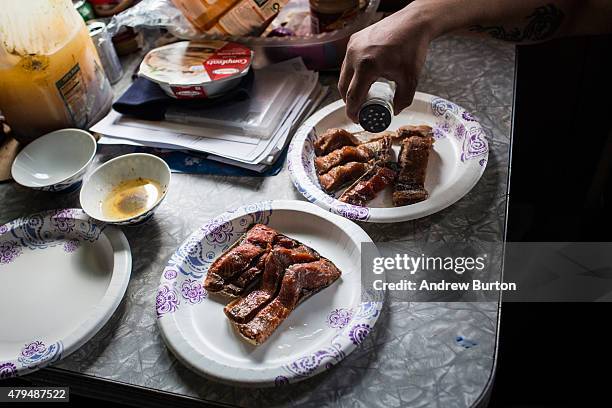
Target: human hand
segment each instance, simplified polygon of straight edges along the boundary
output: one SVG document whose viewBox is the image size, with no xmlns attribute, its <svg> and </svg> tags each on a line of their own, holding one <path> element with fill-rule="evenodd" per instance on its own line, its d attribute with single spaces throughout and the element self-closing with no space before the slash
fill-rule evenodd
<svg viewBox="0 0 612 408">
<path fill-rule="evenodd" d="M 419 75 L 425 60 L 429 44 L 434 37 L 433 29 L 426 15 L 422 13 L 415 7 L 408 6 L 402 10 L 352 35 L 349 41 L 346 55 L 342 67 L 338 87 L 341 96 L 346 103 L 346 114 L 353 122 L 358 122 L 358 112 L 366 97 L 372 83 L 381 77 L 395 82 L 397 86 L 394 101 L 394 111 L 396 115 L 411 104 L 415 93 Z"/>
</svg>

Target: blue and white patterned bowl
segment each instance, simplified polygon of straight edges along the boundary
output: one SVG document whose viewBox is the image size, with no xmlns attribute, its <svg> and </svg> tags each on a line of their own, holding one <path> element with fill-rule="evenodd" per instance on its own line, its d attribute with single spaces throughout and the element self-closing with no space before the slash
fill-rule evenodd
<svg viewBox="0 0 612 408">
<path fill-rule="evenodd" d="M 180 361 L 197 373 L 221 382 L 243 386 L 277 386 L 300 381 L 322 372 L 337 364 L 365 340 L 377 321 L 384 301 L 379 293 L 361 295 L 361 243 L 372 242 L 366 233 L 354 223 L 303 201 L 280 200 L 252 204 L 226 212 L 209 221 L 191 235 L 171 257 L 162 273 L 156 299 L 156 312 L 161 333 L 167 345 Z M 339 280 L 300 304 L 263 345 L 253 346 L 247 343 L 235 333 L 223 311 L 224 302 L 209 297 L 202 285 L 209 266 L 213 260 L 240 238 L 250 225 L 256 223 L 265 224 L 313 248 L 336 264 L 343 273 Z"/>
<path fill-rule="evenodd" d="M 77 129 L 62 129 L 44 135 L 30 143 L 18 154 L 13 163 L 11 171 L 13 179 L 19 184 L 34 189 L 51 192 L 68 192 L 76 190 L 80 185 L 87 168 L 95 156 L 97 145 L 95 140 L 91 134 L 83 130 Z"/>
<path fill-rule="evenodd" d="M 310 117 L 298 130 L 289 147 L 288 154 L 288 167 L 293 183 L 299 192 L 311 202 L 331 212 L 356 221 L 387 223 L 405 221 L 428 216 L 453 204 L 469 192 L 479 180 L 485 170 L 489 150 L 484 129 L 472 115 L 457 105 L 439 97 L 417 92 L 413 104 L 393 119 L 389 130 L 394 130 L 403 125 L 413 125 L 426 124 L 433 127 L 435 140 L 434 150 L 430 158 L 425 186 L 431 196 L 426 200 L 409 206 L 393 207 L 391 189 L 387 189 L 365 207 L 351 205 L 338 201 L 337 195 L 329 195 L 321 189 L 313 162 L 315 156 L 313 144 L 319 134 L 330 128 L 338 127 L 354 131 L 362 130 L 346 117 L 344 101 L 339 100 L 323 108 Z M 399 152 L 399 146 L 394 146 L 395 153 Z"/>
<path fill-rule="evenodd" d="M 169 166 L 160 158 L 151 154 L 139 153 L 133 153 L 117 157 L 101 165 L 90 174 L 84 182 L 80 195 L 81 206 L 86 213 L 93 218 L 103 222 L 118 225 L 136 225 L 144 222 L 151 218 L 158 207 L 166 196 L 170 184 L 171 174 Z M 162 189 L 161 195 L 151 208 L 138 215 L 121 219 L 112 219 L 107 217 L 102 213 L 101 204 L 114 187 L 127 180 L 134 179 L 139 177 L 150 179 L 158 182 Z"/>
</svg>

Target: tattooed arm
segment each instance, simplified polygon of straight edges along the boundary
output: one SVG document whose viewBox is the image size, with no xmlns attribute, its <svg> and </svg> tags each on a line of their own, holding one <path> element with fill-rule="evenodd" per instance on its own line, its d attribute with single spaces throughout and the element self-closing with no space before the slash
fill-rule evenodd
<svg viewBox="0 0 612 408">
<path fill-rule="evenodd" d="M 548 4 L 534 8 L 532 13 L 527 16 L 521 21 L 517 21 L 509 23 L 474 24 L 468 27 L 470 32 L 481 33 L 488 33 L 491 37 L 502 40 L 519 43 L 546 40 L 557 34 L 565 18 L 565 14 L 560 8 L 553 4 Z"/>
<path fill-rule="evenodd" d="M 380 77 L 396 81 L 397 87 L 394 103 L 394 109 L 397 114 L 412 103 L 420 72 L 426 56 L 429 43 L 434 39 L 449 32 L 462 31 L 517 43 L 527 43 L 544 41 L 558 36 L 607 33 L 612 31 L 612 0 L 415 0 L 403 9 L 352 36 L 342 68 L 338 88 L 347 105 L 347 115 L 356 122 L 358 111 L 366 96 L 371 84 Z"/>
<path fill-rule="evenodd" d="M 558 36 L 606 33 L 612 31 L 612 3 L 608 0 L 536 0 L 514 1 L 510 0 L 482 1 L 461 0 L 455 1 L 433 0 L 427 0 L 427 8 L 443 7 L 443 3 L 453 4 L 448 14 L 439 16 L 440 20 L 437 25 L 438 35 L 455 30 L 469 30 L 470 32 L 487 34 L 496 39 L 518 43 L 538 42 L 550 39 Z M 474 7 L 481 10 L 475 13 L 467 8 Z"/>
</svg>

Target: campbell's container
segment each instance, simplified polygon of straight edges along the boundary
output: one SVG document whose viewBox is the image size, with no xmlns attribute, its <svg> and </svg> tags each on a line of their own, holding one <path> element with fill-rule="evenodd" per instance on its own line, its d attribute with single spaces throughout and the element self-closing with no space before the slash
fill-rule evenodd
<svg viewBox="0 0 612 408">
<path fill-rule="evenodd" d="M 87 128 L 102 118 L 109 111 L 112 101 L 112 89 L 105 75 L 96 50 L 84 21 L 78 13 L 70 0 L 32 0 L 22 1 L 0 0 L 0 91 L 0 108 L 19 140 L 28 142 L 51 131 L 67 127 Z"/>
<path fill-rule="evenodd" d="M 151 50 L 144 58 L 139 69 L 139 76 L 143 77 L 158 84 L 169 96 L 178 99 L 200 99 L 217 97 L 227 92 L 238 85 L 243 77 L 248 73 L 253 57 L 252 49 L 237 43 L 214 40 L 207 41 L 183 41 L 170 44 Z"/>
</svg>

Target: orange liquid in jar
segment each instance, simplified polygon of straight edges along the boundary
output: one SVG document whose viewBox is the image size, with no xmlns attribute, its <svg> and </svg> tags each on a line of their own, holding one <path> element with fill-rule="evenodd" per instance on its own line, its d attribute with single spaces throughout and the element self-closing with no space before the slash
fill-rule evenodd
<svg viewBox="0 0 612 408">
<path fill-rule="evenodd" d="M 63 45 L 46 55 L 32 54 L 27 55 L 5 54 L 0 63 L 0 108 L 19 139 L 28 142 L 48 132 L 65 127 L 86 127 L 106 112 L 112 100 L 112 91 L 101 66 L 98 55 L 84 23 L 81 29 L 72 30 L 72 37 Z M 47 29 L 67 31 L 67 27 L 59 26 Z"/>
</svg>

